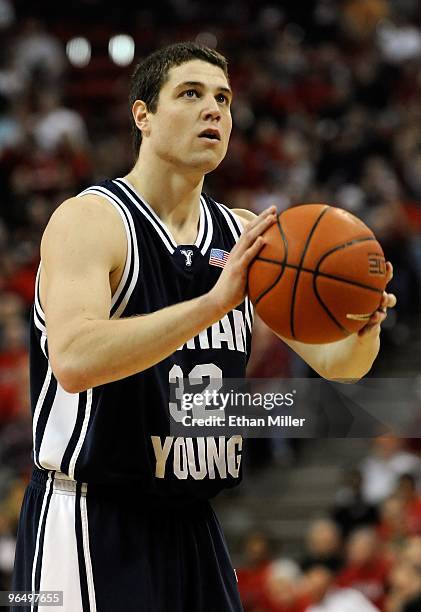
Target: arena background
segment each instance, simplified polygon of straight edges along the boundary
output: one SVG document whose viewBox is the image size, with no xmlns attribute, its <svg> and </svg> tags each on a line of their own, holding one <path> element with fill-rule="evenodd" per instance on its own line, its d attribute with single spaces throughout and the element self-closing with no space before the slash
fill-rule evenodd
<svg viewBox="0 0 421 612">
<path fill-rule="evenodd" d="M 128 80 L 137 60 L 163 44 L 192 39 L 216 48 L 227 55 L 235 98 L 233 106 L 234 128 L 229 152 L 221 167 L 206 180 L 206 190 L 222 202 L 258 212 L 274 202 L 280 210 L 297 203 L 325 202 L 345 208 L 361 217 L 375 232 L 396 270 L 391 286 L 400 302 L 383 327 L 381 354 L 371 375 L 390 377 L 414 377 L 420 374 L 421 176 L 421 7 L 418 0 L 315 0 L 266 3 L 258 0 L 214 0 L 208 3 L 191 0 L 170 0 L 144 4 L 122 0 L 113 4 L 99 0 L 29 3 L 22 0 L 0 0 L 0 588 L 9 587 L 19 506 L 30 469 L 31 428 L 28 389 L 28 324 L 41 235 L 52 212 L 62 201 L 98 179 L 124 175 L 133 161 L 127 100 Z M 374 440 L 251 440 L 243 486 L 219 497 L 215 503 L 226 533 L 237 573 L 246 612 L 305 612 L 312 602 L 322 601 L 328 586 L 355 587 L 385 612 L 421 610 L 421 585 L 421 499 L 418 493 L 421 445 L 418 439 L 402 440 L 391 437 Z M 313 376 L 306 366 L 257 321 L 249 374 L 254 377 Z M 341 612 L 351 593 L 341 589 L 334 610 Z M 361 599 L 354 609 L 365 610 Z"/>
</svg>

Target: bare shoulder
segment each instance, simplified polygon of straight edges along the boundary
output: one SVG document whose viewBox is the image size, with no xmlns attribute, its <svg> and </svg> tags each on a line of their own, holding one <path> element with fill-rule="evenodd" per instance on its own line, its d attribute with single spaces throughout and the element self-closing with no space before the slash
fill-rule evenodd
<svg viewBox="0 0 421 612">
<path fill-rule="evenodd" d="M 124 225 L 119 213 L 109 202 L 100 196 L 88 194 L 84 196 L 70 198 L 62 203 L 53 213 L 44 232 L 41 243 L 41 259 L 44 260 L 48 255 L 55 254 L 58 250 L 67 252 L 69 256 L 78 252 L 83 252 L 84 258 L 91 253 L 93 257 L 102 253 L 107 253 L 113 267 L 118 266 L 120 261 L 125 258 L 126 240 Z"/>
<path fill-rule="evenodd" d="M 52 215 L 47 226 L 64 224 L 68 222 L 78 222 L 83 220 L 85 224 L 89 224 L 93 222 L 96 224 L 100 222 L 109 223 L 119 218 L 119 212 L 104 198 L 91 193 L 83 196 L 69 198 L 59 205 Z"/>
<path fill-rule="evenodd" d="M 232 209 L 232 212 L 240 218 L 243 223 L 244 227 L 245 227 L 252 221 L 257 217 L 257 215 L 251 211 L 244 209 Z"/>
</svg>

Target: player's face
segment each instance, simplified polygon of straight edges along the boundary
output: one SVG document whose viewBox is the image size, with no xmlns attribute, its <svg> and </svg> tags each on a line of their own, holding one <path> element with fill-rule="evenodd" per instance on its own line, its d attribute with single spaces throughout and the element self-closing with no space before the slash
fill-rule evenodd
<svg viewBox="0 0 421 612">
<path fill-rule="evenodd" d="M 178 166 L 187 167 L 204 173 L 209 172 L 218 166 L 225 156 L 232 126 L 232 121 L 230 107 L 232 95 L 224 71 L 218 67 L 200 60 L 193 60 L 171 69 L 168 74 L 168 79 L 160 91 L 156 114 L 148 113 L 149 129 L 149 142 L 158 156 Z"/>
</svg>

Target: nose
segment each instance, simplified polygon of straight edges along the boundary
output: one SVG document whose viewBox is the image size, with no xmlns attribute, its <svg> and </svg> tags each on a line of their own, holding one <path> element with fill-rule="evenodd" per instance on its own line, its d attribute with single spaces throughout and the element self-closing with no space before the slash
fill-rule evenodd
<svg viewBox="0 0 421 612">
<path fill-rule="evenodd" d="M 203 98 L 204 100 L 204 105 L 202 111 L 202 118 L 206 120 L 210 120 L 219 121 L 221 118 L 221 112 L 218 103 L 213 95 L 210 95 Z"/>
</svg>

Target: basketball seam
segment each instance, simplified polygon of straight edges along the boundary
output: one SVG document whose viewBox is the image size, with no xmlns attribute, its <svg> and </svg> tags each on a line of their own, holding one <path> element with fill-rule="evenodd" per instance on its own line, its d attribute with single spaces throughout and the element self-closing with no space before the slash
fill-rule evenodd
<svg viewBox="0 0 421 612">
<path fill-rule="evenodd" d="M 341 244 L 334 247 L 329 251 L 324 253 L 316 264 L 315 271 L 317 271 L 324 260 L 325 259 L 334 252 L 362 242 L 372 241 L 376 241 L 375 237 L 364 237 L 362 238 L 357 238 L 347 242 Z"/>
<path fill-rule="evenodd" d="M 327 279 L 335 280 L 358 287 L 362 288 L 378 293 L 383 293 L 382 290 L 363 283 L 335 275 L 306 268 L 307 267 L 302 267 L 299 271 L 304 272 L 314 275 L 316 277 L 329 278 Z M 262 257 L 258 256 L 255 260 L 273 264 L 275 265 L 293 269 L 298 270 L 298 266 L 294 264 L 285 264 L 281 261 Z"/>
<path fill-rule="evenodd" d="M 329 316 L 337 325 L 341 330 L 349 334 L 353 333 L 345 329 L 340 322 L 336 319 L 322 299 L 317 288 L 317 280 L 319 273 L 319 269 L 323 261 L 330 255 L 335 252 L 353 245 L 354 244 L 377 240 L 373 237 L 366 237 L 362 238 L 357 238 L 337 246 L 322 255 L 317 264 L 315 270 L 316 273 L 313 277 L 313 290 L 319 303 Z M 380 290 L 366 286 L 361 283 L 351 282 L 350 284 L 364 288 L 373 290 L 379 293 L 384 293 Z"/>
<path fill-rule="evenodd" d="M 320 304 L 327 314 L 331 319 L 341 330 L 342 331 L 348 335 L 352 332 L 343 327 L 341 323 L 338 321 L 325 304 L 321 298 L 318 291 L 316 282 L 317 276 L 313 274 L 313 290 L 316 297 Z"/>
<path fill-rule="evenodd" d="M 299 263 L 296 274 L 293 287 L 291 303 L 290 314 L 290 320 L 291 336 L 295 339 L 294 313 L 296 296 L 298 285 L 299 278 L 303 265 L 304 260 L 312 238 L 321 220 L 330 208 L 329 206 L 326 206 L 316 219 L 308 235 L 302 252 L 301 259 Z"/>
<path fill-rule="evenodd" d="M 315 273 L 313 276 L 313 291 L 319 303 L 328 315 L 342 331 L 348 334 L 353 333 L 346 329 L 335 317 L 320 296 L 317 286 L 317 279 L 320 274 L 319 269 L 322 263 L 328 256 L 337 251 L 359 243 L 377 240 L 373 237 L 365 237 L 363 238 L 358 238 L 338 245 L 322 255 L 317 264 L 315 269 Z M 383 292 L 381 290 L 369 287 L 362 284 L 350 281 L 351 284 L 381 293 Z"/>
</svg>

